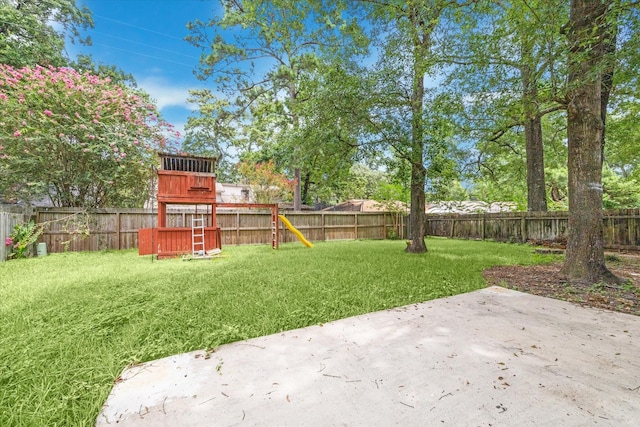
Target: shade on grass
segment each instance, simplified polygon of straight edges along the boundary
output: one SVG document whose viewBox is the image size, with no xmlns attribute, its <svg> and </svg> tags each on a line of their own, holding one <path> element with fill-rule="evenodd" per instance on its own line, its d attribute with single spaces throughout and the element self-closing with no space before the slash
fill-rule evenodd
<svg viewBox="0 0 640 427">
<path fill-rule="evenodd" d="M 429 253 L 418 255 L 404 253 L 404 241 L 353 241 L 320 243 L 310 250 L 298 244 L 288 244 L 275 251 L 268 246 L 224 247 L 223 257 L 209 261 L 155 260 L 132 251 L 54 254 L 44 258 L 11 261 L 0 264 L 0 426 L 83 426 L 92 425 L 116 378 L 127 365 L 194 350 L 374 311 L 471 291 L 483 287 L 482 269 L 501 264 L 528 264 L 549 261 L 549 257 L 536 256 L 530 247 L 495 243 L 428 239 Z"/>
</svg>

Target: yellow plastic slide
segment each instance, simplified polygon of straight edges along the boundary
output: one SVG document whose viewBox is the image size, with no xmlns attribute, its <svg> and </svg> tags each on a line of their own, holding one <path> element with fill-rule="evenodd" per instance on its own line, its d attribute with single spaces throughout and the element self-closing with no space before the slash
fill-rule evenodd
<svg viewBox="0 0 640 427">
<path fill-rule="evenodd" d="M 279 218 L 290 231 L 294 233 L 297 237 L 305 246 L 309 247 L 313 247 L 313 244 L 306 239 L 299 230 L 294 227 L 286 217 L 282 215 L 278 215 Z"/>
</svg>

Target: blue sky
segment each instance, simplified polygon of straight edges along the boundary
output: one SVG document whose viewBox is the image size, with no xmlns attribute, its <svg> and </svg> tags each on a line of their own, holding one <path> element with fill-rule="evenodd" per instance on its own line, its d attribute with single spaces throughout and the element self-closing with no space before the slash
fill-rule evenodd
<svg viewBox="0 0 640 427">
<path fill-rule="evenodd" d="M 85 5 L 93 12 L 94 28 L 83 34 L 91 36 L 93 46 L 68 45 L 67 50 L 73 58 L 79 53 L 91 54 L 95 62 L 110 65 L 115 65 L 134 76 L 138 85 L 154 98 L 164 118 L 182 132 L 184 126 L 193 108 L 187 104 L 188 89 L 204 88 L 207 84 L 196 79 L 193 70 L 197 67 L 200 51 L 183 40 L 188 33 L 185 24 L 198 18 L 204 21 L 211 17 L 219 2 L 211 0 L 77 0 L 78 6 Z"/>
</svg>

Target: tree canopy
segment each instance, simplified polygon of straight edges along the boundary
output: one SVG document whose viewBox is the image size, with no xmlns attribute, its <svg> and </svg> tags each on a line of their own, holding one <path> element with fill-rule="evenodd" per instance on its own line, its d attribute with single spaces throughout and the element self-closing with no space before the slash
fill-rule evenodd
<svg viewBox="0 0 640 427">
<path fill-rule="evenodd" d="M 297 182 L 293 204 L 299 209 L 303 196 L 300 185 L 308 191 L 311 182 L 314 165 L 318 165 L 317 156 L 306 156 L 300 131 L 307 122 L 301 111 L 306 103 L 315 96 L 308 83 L 323 72 L 323 65 L 339 58 L 344 61 L 361 50 L 365 41 L 355 21 L 344 19 L 342 2 L 319 0 L 303 2 L 291 0 L 266 1 L 261 0 L 219 2 L 224 12 L 205 21 L 196 20 L 188 25 L 191 34 L 186 40 L 203 50 L 197 72 L 200 79 L 213 81 L 216 93 L 209 90 L 193 92 L 194 99 L 200 106 L 200 115 L 188 123 L 188 137 L 195 141 L 198 135 L 207 135 L 218 151 L 230 146 L 245 152 L 259 151 L 280 157 L 278 163 L 287 165 Z"/>
<path fill-rule="evenodd" d="M 3 113 L 0 119 L 0 190 L 6 199 L 29 201 L 46 195 L 55 206 L 80 207 L 97 207 L 116 206 L 131 207 L 142 206 L 149 194 L 153 166 L 157 160 L 154 154 L 156 150 L 169 150 L 175 136 L 170 126 L 161 120 L 155 107 L 146 96 L 129 88 L 111 83 L 110 79 L 65 68 L 24 67 L 18 68 L 0 64 L 0 103 Z"/>
<path fill-rule="evenodd" d="M 75 0 L 0 0 L 0 63 L 17 67 L 38 65 L 45 66 L 61 66 L 68 65 L 69 61 L 65 49 L 65 38 L 69 38 L 72 42 L 89 43 L 89 39 L 83 39 L 80 35 L 81 30 L 93 26 L 91 11 L 85 6 L 78 6 Z"/>
</svg>

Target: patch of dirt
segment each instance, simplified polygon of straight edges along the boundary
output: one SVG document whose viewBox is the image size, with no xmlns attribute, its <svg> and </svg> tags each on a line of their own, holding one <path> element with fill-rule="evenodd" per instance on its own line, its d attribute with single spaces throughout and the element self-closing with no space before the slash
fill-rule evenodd
<svg viewBox="0 0 640 427">
<path fill-rule="evenodd" d="M 568 301 L 584 306 L 615 311 L 635 315 L 640 315 L 640 256 L 618 255 L 606 255 L 606 266 L 616 275 L 629 281 L 620 285 L 595 284 L 590 286 L 570 285 L 560 271 L 562 266 L 561 262 L 550 264 L 530 266 L 497 266 L 484 271 L 483 275 L 487 281 L 488 285 L 496 285 L 536 295 Z"/>
</svg>

